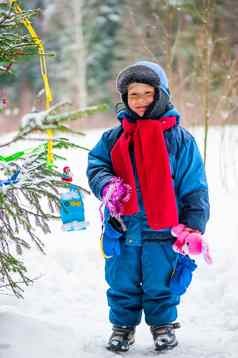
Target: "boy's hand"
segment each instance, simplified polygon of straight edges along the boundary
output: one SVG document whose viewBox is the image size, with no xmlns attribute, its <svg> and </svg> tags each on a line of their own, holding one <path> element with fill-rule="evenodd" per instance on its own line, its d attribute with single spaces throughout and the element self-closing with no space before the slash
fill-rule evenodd
<svg viewBox="0 0 238 358">
<path fill-rule="evenodd" d="M 203 254 L 205 261 L 210 264 L 212 261 L 209 251 L 208 245 L 207 244 L 199 231 L 195 230 L 192 229 L 182 224 L 179 224 L 171 229 L 171 234 L 175 237 L 177 238 L 173 245 L 173 250 L 183 255 L 198 255 Z"/>
<path fill-rule="evenodd" d="M 119 218 L 123 213 L 123 206 L 130 198 L 131 192 L 131 188 L 129 184 L 124 183 L 123 179 L 122 179 L 118 177 L 113 177 L 108 184 L 105 185 L 102 191 L 102 198 L 103 202 L 107 208 L 108 208 L 111 215 L 113 217 Z"/>
</svg>

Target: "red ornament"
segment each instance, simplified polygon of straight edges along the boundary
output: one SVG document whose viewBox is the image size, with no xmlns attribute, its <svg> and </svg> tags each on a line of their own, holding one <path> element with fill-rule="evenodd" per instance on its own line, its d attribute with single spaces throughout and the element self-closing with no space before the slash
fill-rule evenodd
<svg viewBox="0 0 238 358">
<path fill-rule="evenodd" d="M 63 180 L 65 182 L 72 182 L 72 174 L 71 170 L 69 166 L 65 166 L 63 169 L 62 181 Z"/>
</svg>

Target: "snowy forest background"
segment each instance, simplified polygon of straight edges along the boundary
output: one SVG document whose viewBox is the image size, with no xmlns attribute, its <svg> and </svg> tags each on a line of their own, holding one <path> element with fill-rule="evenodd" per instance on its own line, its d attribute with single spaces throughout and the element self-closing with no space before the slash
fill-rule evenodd
<svg viewBox="0 0 238 358">
<path fill-rule="evenodd" d="M 184 125 L 202 124 L 207 118 L 211 124 L 237 123 L 237 72 L 238 45 L 236 35 L 238 28 L 237 18 L 238 10 L 236 0 L 137 0 L 75 0 L 71 1 L 61 0 L 34 0 L 30 1 L 20 0 L 25 9 L 40 9 L 40 15 L 32 20 L 38 32 L 43 38 L 48 56 L 50 79 L 56 101 L 70 99 L 76 108 L 104 101 L 110 104 L 111 111 L 98 120 L 98 118 L 85 121 L 81 126 L 111 126 L 115 102 L 119 100 L 114 83 L 116 75 L 121 68 L 139 59 L 157 61 L 164 66 L 168 74 L 173 101 L 183 116 Z M 39 96 L 35 98 L 42 86 L 38 71 L 38 58 L 30 58 L 14 68 L 11 76 L 0 75 L 1 86 L 9 99 L 9 109 L 0 115 L 0 129 L 15 129 L 19 123 L 20 115 L 32 109 L 32 106 L 40 106 Z"/>
<path fill-rule="evenodd" d="M 237 201 L 238 197 L 238 115 L 237 111 L 238 53 L 237 31 L 238 8 L 236 0 L 120 0 L 34 0 L 30 1 L 21 0 L 20 4 L 27 9 L 40 9 L 38 16 L 32 18 L 35 28 L 40 35 L 46 47 L 49 76 L 54 96 L 54 103 L 70 99 L 74 110 L 90 105 L 105 103 L 109 104 L 109 111 L 86 117 L 73 122 L 71 126 L 86 133 L 84 137 L 66 136 L 73 142 L 91 148 L 100 137 L 104 129 L 116 124 L 113 105 L 120 100 L 115 90 L 115 76 L 121 68 L 139 59 L 158 61 L 167 71 L 174 103 L 182 115 L 182 125 L 188 128 L 196 138 L 202 152 L 208 128 L 206 164 L 211 204 L 211 218 L 207 226 L 206 237 L 209 242 L 214 263 L 208 267 L 201 258 L 197 260 L 198 268 L 194 274 L 193 284 L 183 298 L 179 310 L 179 317 L 182 327 L 178 332 L 179 345 L 174 352 L 168 353 L 166 357 L 192 358 L 236 358 L 238 349 L 238 292 L 236 285 L 238 276 L 236 267 L 238 247 Z M 100 230 L 101 226 L 98 209 L 100 203 L 92 196 L 85 195 L 86 217 L 90 224 L 86 230 L 69 233 L 62 231 L 60 220 L 48 222 L 52 233 L 42 233 L 39 226 L 32 227 L 43 243 L 46 256 L 33 245 L 20 256 L 27 268 L 27 273 L 34 281 L 23 287 L 23 299 L 16 298 L 12 292 L 0 290 L 0 358 L 68 358 L 81 357 L 85 358 L 114 357 L 113 353 L 106 351 L 104 347 L 111 330 L 105 293 L 104 262 L 99 245 Z M 22 116 L 33 109 L 44 110 L 44 102 L 38 56 L 24 56 L 6 73 L 0 71 L 0 145 L 14 136 L 20 125 Z M 63 149 L 64 155 L 74 174 L 74 182 L 87 188 L 87 179 L 85 173 L 87 162 L 87 152 L 78 148 Z M 152 340 L 147 326 L 143 322 L 137 330 L 136 345 L 129 355 L 135 358 L 154 356 Z M 31 147 L 36 143 L 30 138 L 1 148 L 0 155 L 8 155 Z M 21 239 L 27 240 L 23 229 L 19 235 Z M 7 105 L 2 106 L 2 99 L 7 100 Z M 40 137 L 46 139 L 46 131 Z"/>
</svg>

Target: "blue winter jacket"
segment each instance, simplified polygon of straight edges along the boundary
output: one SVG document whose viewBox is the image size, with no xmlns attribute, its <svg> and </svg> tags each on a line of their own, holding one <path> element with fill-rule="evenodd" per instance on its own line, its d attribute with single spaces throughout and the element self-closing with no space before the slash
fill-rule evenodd
<svg viewBox="0 0 238 358">
<path fill-rule="evenodd" d="M 164 114 L 164 117 L 171 116 L 176 116 L 177 122 L 176 126 L 164 132 L 165 139 L 170 161 L 171 173 L 174 185 L 176 196 L 179 215 L 179 222 L 184 224 L 191 228 L 196 229 L 204 233 L 206 224 L 209 218 L 209 208 L 208 187 L 203 162 L 197 145 L 192 135 L 186 130 L 179 125 L 179 115 L 174 108 Z M 122 132 L 121 124 L 119 127 L 113 128 L 106 131 L 93 149 L 89 153 L 87 174 L 90 188 L 98 199 L 101 199 L 102 189 L 110 180 L 115 174 L 112 167 L 111 150 L 116 141 Z M 143 239 L 166 239 L 171 238 L 170 228 L 159 230 L 153 230 L 148 226 L 138 179 L 136 171 L 133 152 L 132 151 L 131 156 L 134 169 L 137 188 L 138 201 L 140 206 L 140 211 L 136 214 L 132 216 L 123 216 L 122 218 L 127 227 L 126 240 L 127 244 L 136 245 L 140 245 Z M 105 212 L 106 219 L 109 215 L 107 208 Z"/>
</svg>

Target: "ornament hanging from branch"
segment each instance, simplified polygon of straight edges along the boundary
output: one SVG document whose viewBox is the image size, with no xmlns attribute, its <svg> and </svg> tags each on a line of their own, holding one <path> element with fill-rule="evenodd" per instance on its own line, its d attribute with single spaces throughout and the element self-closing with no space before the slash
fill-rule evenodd
<svg viewBox="0 0 238 358">
<path fill-rule="evenodd" d="M 60 213 L 61 219 L 63 223 L 63 231 L 73 231 L 85 229 L 88 225 L 88 222 L 85 221 L 85 214 L 83 198 L 83 193 L 77 185 L 72 184 L 73 177 L 71 170 L 69 166 L 65 166 L 63 169 L 62 180 L 65 184 L 66 191 L 61 194 L 60 203 L 61 207 L 60 208 Z"/>
</svg>

